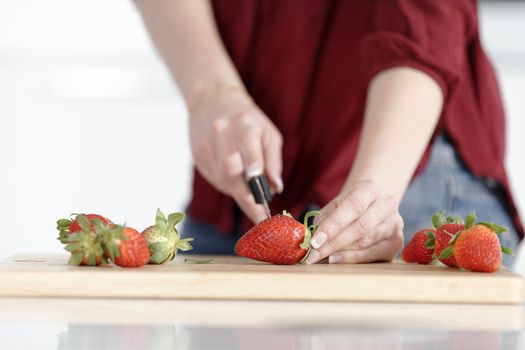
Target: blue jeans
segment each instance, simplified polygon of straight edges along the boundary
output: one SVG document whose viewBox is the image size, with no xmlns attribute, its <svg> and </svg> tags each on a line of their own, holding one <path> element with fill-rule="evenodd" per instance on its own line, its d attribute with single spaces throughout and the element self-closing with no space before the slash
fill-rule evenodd
<svg viewBox="0 0 525 350">
<path fill-rule="evenodd" d="M 438 137 L 435 142 L 426 169 L 409 186 L 400 205 L 400 211 L 405 223 L 404 232 L 406 243 L 410 240 L 415 232 L 423 228 L 432 227 L 431 218 L 433 214 L 441 210 L 445 210 L 447 215 L 456 215 L 464 217 L 475 208 L 478 220 L 493 222 L 508 227 L 510 232 L 500 235 L 503 244 L 515 250 L 518 242 L 513 222 L 509 214 L 503 193 L 499 185 L 494 180 L 477 178 L 468 170 L 458 156 L 453 147 L 445 137 Z M 182 231 L 184 236 L 196 238 L 193 243 L 195 249 L 187 253 L 230 255 L 234 254 L 233 248 L 240 234 L 228 235 L 222 235 L 211 225 L 194 219 L 189 215 L 184 221 Z M 504 265 L 511 266 L 514 256 L 505 256 Z"/>
</svg>

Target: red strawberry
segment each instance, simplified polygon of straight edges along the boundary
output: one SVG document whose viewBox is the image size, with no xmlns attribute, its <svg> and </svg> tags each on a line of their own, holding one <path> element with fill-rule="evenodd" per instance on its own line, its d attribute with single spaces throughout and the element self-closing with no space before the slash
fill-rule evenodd
<svg viewBox="0 0 525 350">
<path fill-rule="evenodd" d="M 143 235 L 133 228 L 120 226 L 115 226 L 103 232 L 104 241 L 106 249 L 106 256 L 110 259 L 117 265 L 123 267 L 139 267 L 145 265 L 148 261 L 150 257 L 150 254 L 147 243 Z"/>
<path fill-rule="evenodd" d="M 401 256 L 402 260 L 408 263 L 426 264 L 425 265 L 432 263 L 433 258 L 435 239 L 435 229 L 423 229 L 414 234 L 414 235 L 403 251 Z"/>
<path fill-rule="evenodd" d="M 78 214 L 75 220 L 77 223 L 79 228 L 68 236 L 68 243 L 65 248 L 65 249 L 71 253 L 69 264 L 74 265 L 84 265 L 93 266 L 107 263 L 104 253 L 102 238 L 97 232 L 97 227 L 104 225 L 99 221 L 95 221 L 94 224 L 90 222 L 86 215 Z"/>
<path fill-rule="evenodd" d="M 494 272 L 500 269 L 502 258 L 502 250 L 500 242 L 496 234 L 489 227 L 482 225 L 475 225 L 470 228 L 463 231 L 455 241 L 454 246 L 454 255 L 459 266 L 472 271 L 485 272 Z"/>
<path fill-rule="evenodd" d="M 57 230 L 59 231 L 59 235 L 58 239 L 61 243 L 66 244 L 68 243 L 68 235 L 81 231 L 81 228 L 76 218 L 80 215 L 84 215 L 88 219 L 91 230 L 95 229 L 94 228 L 93 222 L 98 220 L 105 224 L 112 224 L 112 221 L 100 215 L 96 214 L 73 214 L 74 216 L 73 220 L 67 219 L 59 219 L 57 222 Z"/>
<path fill-rule="evenodd" d="M 444 264 L 451 267 L 458 267 L 454 254 L 448 255 L 446 249 L 446 248 L 450 247 L 450 243 L 456 234 L 460 232 L 464 229 L 464 224 L 445 224 L 436 229 L 435 250 L 435 256 Z M 445 251 L 445 255 L 442 255 L 444 251 Z"/>
<path fill-rule="evenodd" d="M 298 264 L 306 259 L 310 250 L 310 241 L 315 225 L 308 227 L 308 219 L 313 216 L 321 214 L 317 211 L 313 211 L 306 214 L 304 220 L 304 225 L 297 221 L 288 212 L 283 212 L 283 215 L 279 214 L 263 221 L 253 227 L 240 238 L 235 246 L 235 250 L 236 254 L 256 260 L 277 264 L 286 265 Z"/>
<path fill-rule="evenodd" d="M 457 234 L 463 230 L 465 226 L 462 218 L 455 216 L 451 216 L 445 217 L 444 212 L 442 211 L 435 214 L 432 218 L 433 225 L 436 230 L 435 239 L 434 255 L 444 264 L 451 267 L 459 267 L 455 259 L 452 248 L 450 245 L 455 238 Z M 472 220 L 471 213 L 467 218 L 467 220 Z M 475 216 L 473 218 L 475 221 Z"/>
</svg>

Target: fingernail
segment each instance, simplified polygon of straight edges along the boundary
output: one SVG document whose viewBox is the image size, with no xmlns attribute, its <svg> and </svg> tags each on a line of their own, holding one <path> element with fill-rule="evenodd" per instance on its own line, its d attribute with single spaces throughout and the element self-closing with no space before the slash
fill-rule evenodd
<svg viewBox="0 0 525 350">
<path fill-rule="evenodd" d="M 315 233 L 313 238 L 311 239 L 310 243 L 313 248 L 318 249 L 325 243 L 327 239 L 327 235 L 324 232 L 320 231 Z"/>
<path fill-rule="evenodd" d="M 311 250 L 306 262 L 308 264 L 312 264 L 317 262 L 320 258 L 320 253 L 316 250 Z"/>
<path fill-rule="evenodd" d="M 262 168 L 257 164 L 252 164 L 246 167 L 246 175 L 250 180 L 250 178 L 258 176 L 262 174 Z"/>
<path fill-rule="evenodd" d="M 282 193 L 284 189 L 283 179 L 282 181 L 281 177 L 275 177 L 275 182 L 277 186 L 277 191 L 278 193 Z"/>
<path fill-rule="evenodd" d="M 343 262 L 343 256 L 336 254 L 329 256 L 329 264 L 337 264 Z"/>
</svg>

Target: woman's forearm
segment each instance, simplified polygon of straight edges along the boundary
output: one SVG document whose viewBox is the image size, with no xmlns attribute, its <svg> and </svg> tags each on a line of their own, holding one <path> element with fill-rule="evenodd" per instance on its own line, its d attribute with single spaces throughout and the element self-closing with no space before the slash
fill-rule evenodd
<svg viewBox="0 0 525 350">
<path fill-rule="evenodd" d="M 170 70 L 186 100 L 190 105 L 205 94 L 217 88 L 228 86 L 243 87 L 242 83 L 224 47 L 217 31 L 212 12 L 211 6 L 208 0 L 135 0 L 137 7 L 141 13 L 147 28 L 157 48 Z"/>
<path fill-rule="evenodd" d="M 375 182 L 379 189 L 401 200 L 425 149 L 434 131 L 443 107 L 443 94 L 438 84 L 428 75 L 415 69 L 404 67 L 398 67 L 389 69 L 377 75 L 372 81 L 369 88 L 365 112 L 365 118 L 358 152 L 353 166 L 345 185 L 346 189 L 359 180 L 371 180 Z"/>
</svg>

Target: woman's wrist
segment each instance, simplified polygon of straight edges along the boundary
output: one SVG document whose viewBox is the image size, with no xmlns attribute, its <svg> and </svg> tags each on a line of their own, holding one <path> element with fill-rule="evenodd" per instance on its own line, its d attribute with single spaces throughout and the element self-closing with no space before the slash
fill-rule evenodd
<svg viewBox="0 0 525 350">
<path fill-rule="evenodd" d="M 245 98 L 251 102 L 252 98 L 251 97 L 246 90 L 242 85 L 228 84 L 222 84 L 211 88 L 203 90 L 202 92 L 198 94 L 191 100 L 187 100 L 188 109 L 190 114 L 196 111 L 200 107 L 206 103 L 224 96 L 227 95 L 238 95 Z"/>
</svg>

